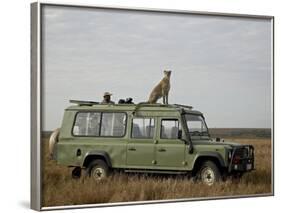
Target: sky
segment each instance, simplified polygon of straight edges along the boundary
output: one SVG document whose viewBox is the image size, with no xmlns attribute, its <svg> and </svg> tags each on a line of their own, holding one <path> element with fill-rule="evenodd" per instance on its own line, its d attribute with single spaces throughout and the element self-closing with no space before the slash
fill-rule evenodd
<svg viewBox="0 0 281 213">
<path fill-rule="evenodd" d="M 61 126 L 64 109 L 70 105 L 69 99 L 101 101 L 103 93 L 107 91 L 113 93 L 112 99 L 116 102 L 122 98 L 132 97 L 135 103 L 148 100 L 149 95 L 154 86 L 163 78 L 163 69 L 172 70 L 169 103 L 174 103 L 190 105 L 196 110 L 203 112 L 209 127 L 214 128 L 271 128 L 271 98 L 272 76 L 271 63 L 272 59 L 271 38 L 271 20 L 263 19 L 185 14 L 101 9 L 55 6 L 43 6 L 42 41 L 43 52 L 42 71 L 43 131 L 49 131 Z"/>
</svg>

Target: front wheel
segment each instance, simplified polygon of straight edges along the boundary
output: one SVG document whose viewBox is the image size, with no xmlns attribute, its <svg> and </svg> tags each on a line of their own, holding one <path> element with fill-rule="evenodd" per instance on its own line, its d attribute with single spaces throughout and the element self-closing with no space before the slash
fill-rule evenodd
<svg viewBox="0 0 281 213">
<path fill-rule="evenodd" d="M 110 172 L 109 169 L 108 165 L 102 160 L 93 160 L 89 165 L 86 172 L 87 176 L 92 178 L 97 181 L 103 180 L 107 178 L 108 177 Z"/>
<path fill-rule="evenodd" d="M 197 175 L 197 179 L 198 179 L 204 183 L 205 184 L 209 186 L 213 185 L 216 181 L 217 182 L 221 180 L 221 173 L 217 165 L 212 161 L 205 161 L 201 166 L 199 170 Z"/>
</svg>

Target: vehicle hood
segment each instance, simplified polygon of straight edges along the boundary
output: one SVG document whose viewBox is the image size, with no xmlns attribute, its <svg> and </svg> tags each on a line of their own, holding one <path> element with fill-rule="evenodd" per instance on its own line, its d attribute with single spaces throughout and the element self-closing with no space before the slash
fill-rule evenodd
<svg viewBox="0 0 281 213">
<path fill-rule="evenodd" d="M 211 140 L 196 140 L 192 141 L 194 145 L 218 145 L 222 146 L 222 145 L 234 147 L 244 146 L 244 145 L 237 143 L 229 141 L 224 141 L 218 142 Z"/>
</svg>

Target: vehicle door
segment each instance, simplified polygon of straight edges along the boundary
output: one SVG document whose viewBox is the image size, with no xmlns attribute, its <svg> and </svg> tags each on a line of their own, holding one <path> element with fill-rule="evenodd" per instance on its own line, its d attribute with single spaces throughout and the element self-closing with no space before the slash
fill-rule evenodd
<svg viewBox="0 0 281 213">
<path fill-rule="evenodd" d="M 156 119 L 152 117 L 133 117 L 131 123 L 131 132 L 127 145 L 127 166 L 130 168 L 152 168 L 155 163 L 154 155 L 154 151 L 155 129 Z"/>
<path fill-rule="evenodd" d="M 185 164 L 185 157 L 186 145 L 184 141 L 179 139 L 182 131 L 180 120 L 177 118 L 159 118 L 158 139 L 158 140 L 155 146 L 156 152 L 156 158 L 157 166 L 161 169 L 173 170 L 174 169 L 184 168 Z"/>
</svg>

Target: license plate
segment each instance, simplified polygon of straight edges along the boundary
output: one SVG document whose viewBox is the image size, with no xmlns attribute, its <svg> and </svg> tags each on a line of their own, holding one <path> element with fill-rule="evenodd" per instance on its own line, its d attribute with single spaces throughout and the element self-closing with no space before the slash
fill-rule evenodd
<svg viewBox="0 0 281 213">
<path fill-rule="evenodd" d="M 247 164 L 246 167 L 247 170 L 251 170 L 252 168 L 252 164 Z"/>
</svg>

